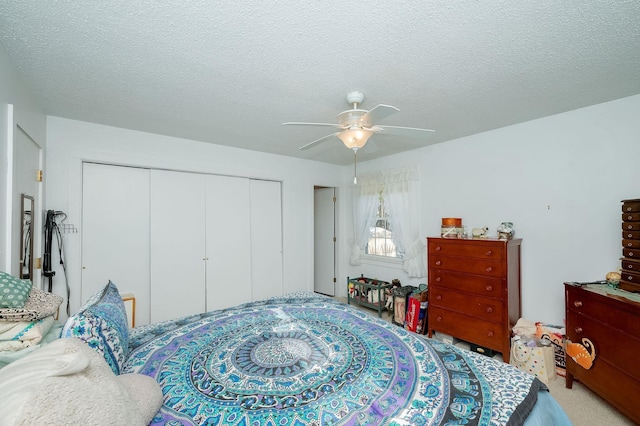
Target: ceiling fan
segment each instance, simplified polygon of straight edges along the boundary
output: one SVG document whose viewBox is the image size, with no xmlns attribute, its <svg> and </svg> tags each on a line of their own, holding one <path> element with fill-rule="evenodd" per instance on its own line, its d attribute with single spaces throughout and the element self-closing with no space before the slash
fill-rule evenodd
<svg viewBox="0 0 640 426">
<path fill-rule="evenodd" d="M 302 150 L 308 149 L 329 139 L 335 136 L 342 140 L 345 146 L 351 149 L 355 152 L 366 144 L 370 137 L 375 133 L 412 137 L 419 136 L 425 132 L 432 132 L 434 130 L 418 128 L 382 125 L 375 124 L 400 110 L 398 108 L 388 105 L 380 104 L 369 110 L 360 109 L 359 107 L 364 99 L 364 93 L 360 91 L 352 91 L 347 94 L 346 99 L 348 104 L 353 108 L 342 112 L 337 117 L 339 123 L 286 122 L 282 125 L 327 126 L 336 128 L 341 130 L 313 141 L 299 148 Z"/>
<path fill-rule="evenodd" d="M 356 170 L 358 150 L 363 147 L 374 133 L 382 133 L 392 135 L 415 137 L 427 132 L 431 132 L 435 130 L 421 129 L 415 127 L 385 126 L 376 123 L 399 111 L 395 106 L 379 104 L 369 111 L 358 108 L 364 99 L 364 93 L 357 91 L 347 93 L 347 103 L 354 108 L 338 113 L 338 123 L 308 123 L 291 121 L 282 124 L 286 126 L 325 126 L 334 127 L 341 130 L 318 139 L 300 147 L 300 149 L 308 149 L 337 135 L 347 148 L 353 149 L 354 163 L 353 183 L 357 185 L 358 181 Z"/>
</svg>

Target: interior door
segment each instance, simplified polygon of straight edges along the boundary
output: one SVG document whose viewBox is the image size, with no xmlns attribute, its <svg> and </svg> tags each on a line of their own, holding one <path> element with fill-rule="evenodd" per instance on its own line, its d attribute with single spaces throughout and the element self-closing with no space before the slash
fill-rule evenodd
<svg viewBox="0 0 640 426">
<path fill-rule="evenodd" d="M 149 197 L 150 171 L 146 169 L 90 163 L 83 163 L 82 204 L 82 267 L 80 300 L 83 304 L 90 296 L 106 285 L 109 280 L 113 281 L 121 293 L 133 293 L 136 297 L 136 325 L 148 324 L 150 320 L 149 310 L 150 306 L 149 219 Z"/>
<path fill-rule="evenodd" d="M 336 212 L 337 190 L 334 188 L 314 188 L 314 291 L 323 294 L 335 297 L 336 273 L 336 231 L 337 227 Z"/>
<path fill-rule="evenodd" d="M 205 311 L 205 177 L 201 174 L 158 170 L 151 170 L 150 207 L 151 315 L 152 323 Z"/>
<path fill-rule="evenodd" d="M 284 291 L 283 274 L 282 231 L 281 188 L 280 182 L 259 180 L 252 180 L 250 182 L 251 224 L 251 245 L 252 301 L 261 300 L 269 297 L 282 295 Z"/>
</svg>

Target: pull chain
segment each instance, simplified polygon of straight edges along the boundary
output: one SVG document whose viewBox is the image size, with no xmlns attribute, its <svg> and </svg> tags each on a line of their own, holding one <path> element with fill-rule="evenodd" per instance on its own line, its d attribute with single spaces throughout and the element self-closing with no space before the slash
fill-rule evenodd
<svg viewBox="0 0 640 426">
<path fill-rule="evenodd" d="M 357 149 L 354 149 L 354 178 L 353 182 L 356 186 L 357 184 Z"/>
</svg>

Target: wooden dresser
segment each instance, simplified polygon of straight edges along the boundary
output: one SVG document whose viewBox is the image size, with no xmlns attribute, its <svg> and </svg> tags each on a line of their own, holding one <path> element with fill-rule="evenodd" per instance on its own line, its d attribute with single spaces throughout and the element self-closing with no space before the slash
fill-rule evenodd
<svg viewBox="0 0 640 426">
<path fill-rule="evenodd" d="M 577 364 L 570 356 L 566 356 L 566 387 L 571 389 L 574 377 L 616 407 L 635 422 L 640 423 L 640 365 L 638 358 L 640 351 L 640 303 L 634 302 L 615 294 L 609 296 L 607 284 L 595 284 L 583 285 L 575 283 L 565 283 L 566 323 L 567 340 L 576 343 L 582 343 L 583 337 L 592 342 L 595 352 L 595 358 L 590 369 L 586 369 Z"/>
<path fill-rule="evenodd" d="M 436 331 L 500 352 L 505 362 L 509 362 L 511 330 L 521 315 L 520 282 L 520 257 L 521 239 L 504 240 L 492 239 L 454 239 L 429 237 L 427 241 L 428 249 L 428 332 L 429 338 Z"/>
</svg>

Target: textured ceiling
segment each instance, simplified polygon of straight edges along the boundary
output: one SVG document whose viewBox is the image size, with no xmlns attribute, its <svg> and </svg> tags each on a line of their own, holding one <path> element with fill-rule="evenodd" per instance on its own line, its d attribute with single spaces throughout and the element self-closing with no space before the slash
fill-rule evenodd
<svg viewBox="0 0 640 426">
<path fill-rule="evenodd" d="M 289 0 L 273 1 L 148 0 L 84 1 L 0 0 L 0 41 L 47 114 L 62 117 L 339 164 L 349 164 L 354 158 L 336 137 L 305 152 L 297 148 L 331 132 L 331 128 L 281 126 L 286 121 L 335 122 L 337 114 L 349 108 L 344 97 L 349 91 L 360 90 L 367 96 L 361 108 L 370 109 L 381 102 L 401 109 L 380 124 L 436 129 L 420 139 L 375 135 L 358 156 L 364 160 L 386 155 L 640 93 L 640 0 L 534 1 L 491 0 L 394 2 L 386 0 L 309 2 Z"/>
</svg>

